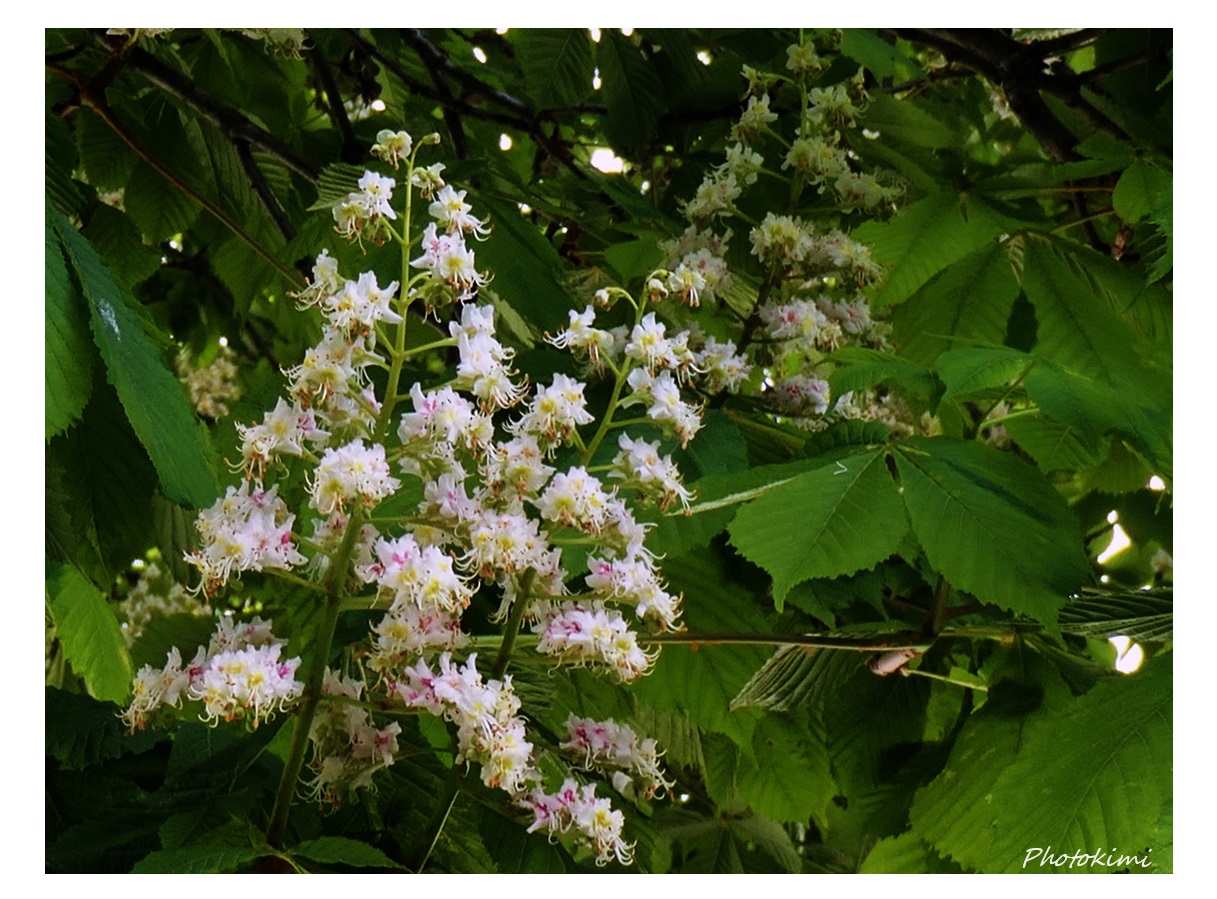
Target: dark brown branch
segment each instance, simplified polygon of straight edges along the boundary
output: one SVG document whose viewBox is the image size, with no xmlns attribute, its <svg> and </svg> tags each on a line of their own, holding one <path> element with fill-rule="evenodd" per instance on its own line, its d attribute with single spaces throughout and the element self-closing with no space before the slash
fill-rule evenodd
<svg viewBox="0 0 1217 899">
<path fill-rule="evenodd" d="M 464 127 L 459 114 L 453 107 L 454 96 L 444 76 L 446 68 L 454 68 L 446 55 L 428 41 L 419 29 L 402 29 L 402 35 L 406 43 L 414 49 L 427 69 L 439 98 L 443 116 L 453 143 L 453 149 L 458 159 L 464 160 L 468 158 L 468 148 Z"/>
<path fill-rule="evenodd" d="M 351 164 L 359 164 L 364 159 L 364 153 L 355 134 L 333 75 L 320 50 L 313 46 L 308 50 L 308 56 L 326 99 L 326 103 L 330 118 L 342 138 L 342 147 L 340 155 L 342 161 Z"/>
<path fill-rule="evenodd" d="M 416 51 L 433 76 L 437 71 L 450 76 L 468 90 L 491 101 L 496 102 L 519 114 L 532 117 L 535 113 L 527 103 L 487 84 L 452 61 L 449 56 L 431 42 L 420 29 L 403 29 L 403 34 L 406 40 Z"/>
<path fill-rule="evenodd" d="M 242 141 L 235 141 L 234 146 L 241 165 L 255 193 L 285 240 L 290 242 L 295 235 L 295 230 L 279 204 L 264 176 L 253 157 L 248 144 Z"/>
<path fill-rule="evenodd" d="M 1076 32 L 1040 41 L 1031 42 L 1025 45 L 1034 48 L 1036 52 L 1044 57 L 1061 54 L 1073 51 L 1092 43 L 1106 33 L 1108 29 L 1082 29 Z"/>
</svg>

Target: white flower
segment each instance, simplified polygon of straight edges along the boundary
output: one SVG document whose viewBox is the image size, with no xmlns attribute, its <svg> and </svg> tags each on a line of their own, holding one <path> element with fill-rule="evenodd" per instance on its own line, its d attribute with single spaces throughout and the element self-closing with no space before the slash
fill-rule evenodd
<svg viewBox="0 0 1217 899">
<path fill-rule="evenodd" d="M 295 516 L 289 513 L 286 504 L 277 497 L 277 484 L 267 492 L 245 480 L 239 488 L 229 487 L 225 496 L 208 509 L 198 512 L 197 527 L 204 546 L 184 556 L 186 561 L 199 568 L 203 576 L 202 588 L 205 593 L 212 594 L 226 583 L 230 577 L 243 571 L 271 569 L 289 569 L 308 561 L 291 543 L 291 531 Z"/>
<path fill-rule="evenodd" d="M 371 149 L 372 154 L 391 164 L 396 170 L 399 160 L 409 156 L 413 147 L 413 140 L 405 130 L 396 132 L 385 129 L 378 132 L 376 142 Z"/>
</svg>

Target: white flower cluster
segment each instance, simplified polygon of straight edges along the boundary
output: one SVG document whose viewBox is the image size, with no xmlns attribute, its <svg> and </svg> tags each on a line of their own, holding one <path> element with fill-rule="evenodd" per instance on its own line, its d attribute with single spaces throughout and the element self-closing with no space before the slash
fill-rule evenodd
<svg viewBox="0 0 1217 899">
<path fill-rule="evenodd" d="M 229 404 L 239 400 L 242 394 L 233 350 L 225 344 L 219 347 L 213 360 L 208 364 L 196 367 L 194 358 L 185 346 L 180 350 L 176 359 L 176 369 L 179 380 L 188 388 L 191 403 L 199 415 L 216 421 L 229 413 Z"/>
<path fill-rule="evenodd" d="M 404 670 L 402 679 L 392 688 L 410 708 L 423 708 L 435 715 L 441 715 L 457 726 L 458 762 L 476 762 L 482 765 L 482 782 L 489 787 L 502 789 L 510 794 L 518 793 L 539 776 L 532 762 L 532 745 L 526 738 L 523 719 L 517 715 L 521 703 L 511 687 L 511 677 L 484 682 L 476 669 L 476 653 L 471 654 L 464 666 L 454 665 L 448 652 L 440 655 L 438 671 L 434 671 L 422 660 Z"/>
<path fill-rule="evenodd" d="M 240 487 L 227 487 L 226 495 L 210 508 L 199 513 L 196 524 L 204 547 L 186 554 L 186 560 L 200 569 L 203 575 L 202 590 L 211 595 L 233 576 L 245 571 L 260 571 L 268 569 L 290 569 L 308 561 L 293 545 L 291 530 L 295 517 L 277 495 L 278 484 L 266 490 L 245 480 Z"/>
<path fill-rule="evenodd" d="M 175 647 L 168 653 L 166 665 L 160 670 L 146 664 L 137 674 L 133 683 L 133 698 L 122 717 L 129 729 L 142 729 L 156 710 L 164 706 L 179 707 L 184 699 L 201 701 L 205 707 L 201 719 L 208 721 L 244 719 L 252 728 L 294 704 L 302 694 L 304 685 L 294 677 L 300 658 L 280 661 L 282 646 L 271 633 L 270 624 L 258 618 L 238 625 L 229 618 L 222 618 L 208 648 L 200 647 L 190 663 L 184 666 L 179 650 Z"/>
<path fill-rule="evenodd" d="M 393 190 L 396 186 L 395 180 L 368 170 L 358 181 L 358 190 L 348 194 L 345 199 L 333 207 L 333 215 L 338 233 L 348 237 L 358 236 L 365 233 L 375 237 L 377 221 L 383 219 L 396 220 L 396 214 L 391 203 Z"/>
<path fill-rule="evenodd" d="M 639 791 L 644 798 L 651 798 L 671 788 L 675 783 L 667 779 L 659 763 L 660 752 L 654 739 L 640 737 L 634 730 L 611 719 L 602 722 L 571 714 L 565 723 L 567 738 L 559 747 L 588 770 L 597 770 L 609 774 L 616 789 L 623 793 Z"/>
<path fill-rule="evenodd" d="M 550 603 L 535 608 L 533 632 L 539 635 L 538 651 L 557 657 L 561 662 L 577 666 L 607 667 L 624 683 L 645 674 L 656 656 L 644 652 L 639 646 L 636 637 L 619 611 L 606 609 L 602 602 L 594 601 L 587 603 L 567 601 L 558 604 Z"/>
<path fill-rule="evenodd" d="M 622 864 L 631 864 L 634 846 L 623 840 L 624 814 L 612 809 L 609 799 L 596 797 L 594 784 L 581 785 L 569 777 L 555 793 L 547 793 L 541 788 L 534 789 L 517 803 L 533 813 L 535 821 L 527 828 L 530 832 L 542 830 L 552 837 L 573 832 L 580 834 L 594 846 L 597 852 L 596 863 L 602 866 L 615 859 Z"/>
</svg>

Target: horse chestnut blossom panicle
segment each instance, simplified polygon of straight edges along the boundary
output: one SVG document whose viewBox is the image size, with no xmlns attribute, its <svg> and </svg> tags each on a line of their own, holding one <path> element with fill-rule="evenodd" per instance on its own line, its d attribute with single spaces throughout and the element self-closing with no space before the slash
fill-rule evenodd
<svg viewBox="0 0 1217 899">
<path fill-rule="evenodd" d="M 250 587 L 252 601 L 284 605 L 315 622 L 314 601 L 325 604 L 306 680 L 320 688 L 299 706 L 303 724 L 291 755 L 296 779 L 306 756 L 305 795 L 333 807 L 374 786 L 377 773 L 395 763 L 405 731 L 381 716 L 409 711 L 440 716 L 456 729 L 457 763 L 478 766 L 484 784 L 502 791 L 552 837 L 568 837 L 593 848 L 598 864 L 632 859 L 622 816 L 591 784 L 545 792 L 558 781 L 529 736 L 507 667 L 534 651 L 543 665 L 587 667 L 624 683 L 648 673 L 659 651 L 645 648 L 635 625 L 653 634 L 678 628 L 681 598 L 668 590 L 634 508 L 640 503 L 688 510 L 691 498 L 674 459 L 649 441 L 618 430 L 612 464 L 594 463 L 612 428 L 638 424 L 620 420 L 623 407 L 644 404 L 649 422 L 687 444 L 701 428 L 701 409 L 681 393 L 740 384 L 750 365 L 736 347 L 669 324 L 662 304 L 649 311 L 648 299 L 693 302 L 729 285 L 722 257 L 727 241 L 702 229 L 686 239 L 675 271 L 653 272 L 640 300 L 618 286 L 604 292 L 605 308 L 633 306 L 633 321 L 599 329 L 593 307 L 570 312 L 570 327 L 548 341 L 590 359 L 594 374 L 615 380 L 607 407 L 589 408 L 585 381 L 557 372 L 549 383 L 531 384 L 513 370 L 514 351 L 497 336 L 494 307 L 476 300 L 490 273 L 478 271 L 468 240 L 489 235 L 466 192 L 443 183 L 443 164 L 415 165 L 421 146 L 406 131 L 381 130 L 372 154 L 404 174 L 401 181 L 368 171 L 333 210 L 340 235 L 400 242 L 404 264 L 400 280 L 383 283 L 373 272 L 347 273 L 326 249 L 316 256 L 311 283 L 295 296 L 298 312 L 320 318 L 321 338 L 284 372 L 284 394 L 259 421 L 238 424 L 240 484 L 198 516 L 199 547 L 188 554 L 209 597 L 246 571 L 276 573 L 294 586 L 287 594 Z M 294 676 L 300 659 L 282 660 L 282 645 L 259 619 L 242 626 L 225 619 L 211 645 L 186 662 L 175 648 L 162 669 L 142 668 L 125 721 L 142 728 L 158 710 L 196 700 L 208 722 L 243 720 L 253 726 L 297 702 L 305 688 Z M 618 786 L 635 777 L 635 795 L 653 796 L 666 787 L 654 744 L 609 721 L 575 754 Z M 345 611 L 378 609 L 359 645 L 347 648 L 342 675 L 324 667 Z M 716 188 L 728 207 L 760 158 L 741 148 Z M 491 678 L 479 673 L 469 644 L 486 638 L 487 620 L 505 629 Z M 393 208 L 395 190 L 415 191 L 430 204 L 427 225 L 411 222 L 409 203 Z M 442 386 L 411 380 L 438 367 L 424 354 L 447 353 L 456 371 Z M 411 342 L 406 335 L 420 317 L 435 318 L 441 339 Z M 298 516 L 311 526 L 311 538 L 299 541 L 292 532 Z M 576 570 L 564 547 L 581 543 Z"/>
<path fill-rule="evenodd" d="M 375 222 L 379 219 L 397 219 L 391 203 L 393 190 L 396 186 L 395 180 L 367 170 L 358 182 L 358 190 L 349 193 L 343 201 L 333 207 L 333 213 L 337 232 L 348 237 L 362 236 L 366 231 L 372 238 L 376 236 Z"/>
<path fill-rule="evenodd" d="M 200 647 L 190 663 L 184 666 L 179 650 L 175 647 L 168 653 L 166 664 L 161 670 L 146 664 L 137 674 L 133 683 L 133 700 L 123 714 L 123 722 L 131 729 L 142 729 L 157 709 L 166 706 L 179 707 L 184 700 L 202 701 L 204 709 L 200 717 L 207 722 L 245 720 L 252 729 L 292 705 L 301 697 L 304 685 L 294 677 L 300 658 L 279 661 L 283 648 L 270 631 L 270 624 L 257 618 L 243 624 L 234 624 L 230 618 L 222 618 L 208 648 Z"/>
<path fill-rule="evenodd" d="M 620 451 L 614 459 L 611 477 L 623 480 L 626 485 L 636 488 L 640 494 L 655 501 L 661 509 L 668 509 L 677 500 L 687 513 L 692 493 L 682 484 L 680 470 L 669 455 L 660 456 L 658 441 L 650 443 L 641 439 L 636 440 L 623 433 L 618 438 Z"/>
</svg>

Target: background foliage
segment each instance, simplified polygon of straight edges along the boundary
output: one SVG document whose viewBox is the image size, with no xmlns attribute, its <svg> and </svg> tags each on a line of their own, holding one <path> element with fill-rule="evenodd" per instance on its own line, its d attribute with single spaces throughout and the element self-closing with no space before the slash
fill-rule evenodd
<svg viewBox="0 0 1217 899">
<path fill-rule="evenodd" d="M 818 215 L 870 247 L 885 276 L 867 292 L 873 313 L 892 322 L 894 351 L 843 349 L 831 361 L 833 394 L 876 387 L 940 422 L 934 436 L 903 436 L 875 422 L 844 422 L 812 435 L 782 423 L 743 397 L 712 398 L 703 431 L 682 456 L 698 514 L 659 520 L 654 534 L 672 592 L 683 592 L 689 641 L 666 646 L 652 675 L 625 687 L 580 672 L 515 672 L 529 715 L 554 728 L 571 712 L 628 720 L 665 746 L 674 797 L 627 810 L 638 870 L 660 872 L 1019 871 L 1027 847 L 1152 854 L 1154 872 L 1172 870 L 1172 514 L 1172 44 L 1169 30 L 991 31 L 814 31 L 827 87 L 860 73 L 868 98 L 848 139 L 857 165 L 896 173 L 906 190 L 890 211 L 834 210 L 811 190 L 792 203 L 781 177 L 761 182 L 743 212 Z M 194 516 L 229 485 L 235 421 L 256 421 L 318 332 L 289 302 L 333 230 L 329 214 L 310 210 L 365 156 L 381 127 L 442 134 L 449 182 L 469 187 L 495 227 L 477 260 L 496 274 L 487 296 L 518 348 L 517 367 L 540 383 L 572 363 L 542 340 L 603 285 L 639 289 L 707 169 L 720 164 L 746 88 L 741 68 L 781 72 L 798 31 L 641 29 L 633 31 L 432 29 L 309 31 L 304 42 L 207 29 L 138 36 L 56 28 L 46 32 L 46 870 L 55 871 L 396 870 L 410 866 L 451 759 L 442 752 L 414 754 L 387 770 L 374 797 L 326 816 L 300 801 L 286 849 L 262 839 L 290 728 L 280 719 L 249 734 L 192 721 L 126 736 L 117 716 L 140 664 L 160 664 L 168 646 L 205 643 L 208 627 L 185 615 L 159 620 L 128 647 L 115 610 L 134 582 L 130 560 L 152 556 L 186 585 Z M 464 785 L 429 862 L 428 871 L 548 872 L 594 870 L 586 859 L 523 829 L 474 778 Z M 210 362 L 223 335 L 236 356 L 245 393 L 227 416 L 199 417 L 173 371 L 179 347 Z M 229 599 L 285 622 L 292 654 L 307 653 L 308 596 L 248 578 Z M 729 334 L 731 306 L 751 310 L 763 285 L 738 236 L 735 295 L 698 316 L 709 332 Z M 917 646 L 916 676 L 875 676 L 866 661 L 894 646 Z M 1116 675 L 1108 636 L 1128 635 L 1147 657 L 1138 674 Z M 396 249 L 338 247 L 342 262 L 392 274 Z M 599 146 L 626 160 L 625 173 L 605 174 L 589 164 Z M 444 736 L 410 724 L 414 745 L 444 745 Z M 1102 562 L 1117 522 L 1131 546 Z M 799 109 L 782 108 L 774 129 L 788 138 Z M 367 632 L 362 619 L 341 626 L 353 643 Z"/>
</svg>

